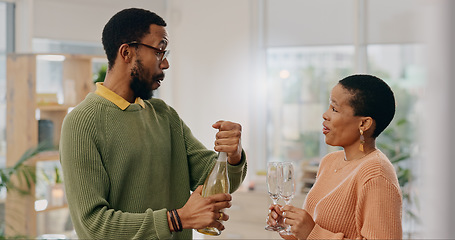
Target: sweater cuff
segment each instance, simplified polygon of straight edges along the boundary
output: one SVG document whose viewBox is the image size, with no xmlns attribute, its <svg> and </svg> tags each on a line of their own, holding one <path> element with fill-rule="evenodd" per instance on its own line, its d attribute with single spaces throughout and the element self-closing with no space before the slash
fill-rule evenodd
<svg viewBox="0 0 455 240">
<path fill-rule="evenodd" d="M 307 239 L 342 239 L 344 238 L 344 234 L 342 233 L 334 233 L 327 230 L 321 227 L 320 225 L 316 224 L 315 224 L 313 229 L 308 236 Z"/>
<path fill-rule="evenodd" d="M 148 209 L 147 211 L 150 215 L 149 211 L 153 211 L 153 218 L 156 234 L 157 235 L 159 239 L 167 239 L 171 238 L 171 233 L 169 227 L 167 215 L 167 209 L 162 209 L 154 211 L 150 209 Z"/>
<path fill-rule="evenodd" d="M 229 162 L 227 165 L 228 171 L 233 173 L 237 173 L 242 172 L 246 162 L 246 155 L 243 149 L 242 148 L 241 159 L 239 163 L 235 165 L 231 165 Z"/>
</svg>

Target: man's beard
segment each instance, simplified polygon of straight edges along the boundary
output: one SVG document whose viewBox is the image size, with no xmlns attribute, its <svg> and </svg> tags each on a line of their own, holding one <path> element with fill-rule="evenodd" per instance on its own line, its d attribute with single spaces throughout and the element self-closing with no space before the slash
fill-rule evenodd
<svg viewBox="0 0 455 240">
<path fill-rule="evenodd" d="M 157 81 L 160 79 L 164 78 L 164 74 L 163 73 L 159 74 L 156 74 L 152 76 L 152 82 L 151 80 L 150 84 L 144 76 L 144 68 L 140 60 L 136 61 L 136 66 L 132 69 L 131 76 L 131 82 L 130 86 L 133 91 L 135 98 L 139 97 L 146 100 L 152 98 L 153 94 L 152 84 Z"/>
</svg>

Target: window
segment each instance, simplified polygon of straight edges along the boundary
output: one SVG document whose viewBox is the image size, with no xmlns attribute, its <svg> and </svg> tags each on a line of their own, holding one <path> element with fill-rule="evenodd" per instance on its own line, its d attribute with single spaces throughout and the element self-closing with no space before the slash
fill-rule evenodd
<svg viewBox="0 0 455 240">
<path fill-rule="evenodd" d="M 421 228 L 418 224 L 419 208 L 416 184 L 418 179 L 418 171 L 417 156 L 420 155 L 417 139 L 421 124 L 421 113 L 425 82 L 424 53 L 424 46 L 417 44 L 384 44 L 380 45 L 369 45 L 367 49 L 369 73 L 380 77 L 389 84 L 394 91 L 397 105 L 396 112 L 394 119 L 385 131 L 377 138 L 377 145 L 389 158 L 394 163 L 403 194 L 403 227 L 404 237 L 409 239 L 416 238 L 416 234 L 420 234 L 416 230 Z"/>
<path fill-rule="evenodd" d="M 330 91 L 340 78 L 353 72 L 354 46 L 325 46 L 323 47 L 301 47 L 279 48 L 269 48 L 267 52 L 268 86 L 269 90 L 268 99 L 267 140 L 268 150 L 267 157 L 268 161 L 293 161 L 297 167 L 303 163 L 317 165 L 321 157 L 331 150 L 325 143 L 322 133 L 322 114 L 327 110 Z"/>
</svg>

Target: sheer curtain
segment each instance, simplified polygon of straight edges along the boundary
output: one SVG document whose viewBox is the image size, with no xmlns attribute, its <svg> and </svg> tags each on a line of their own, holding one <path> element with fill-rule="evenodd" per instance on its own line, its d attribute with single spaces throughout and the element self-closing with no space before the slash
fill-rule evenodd
<svg viewBox="0 0 455 240">
<path fill-rule="evenodd" d="M 428 12 L 424 26 L 428 42 L 428 74 L 427 95 L 425 101 L 425 121 L 422 139 L 422 148 L 424 153 L 421 160 L 423 178 L 422 185 L 422 218 L 426 239 L 453 239 L 455 232 L 454 224 L 455 220 L 455 173 L 455 162 L 453 149 L 455 145 L 455 126 L 453 122 L 455 115 L 455 84 L 454 80 L 455 70 L 455 48 L 453 44 L 455 40 L 455 2 L 448 0 L 425 1 Z"/>
</svg>

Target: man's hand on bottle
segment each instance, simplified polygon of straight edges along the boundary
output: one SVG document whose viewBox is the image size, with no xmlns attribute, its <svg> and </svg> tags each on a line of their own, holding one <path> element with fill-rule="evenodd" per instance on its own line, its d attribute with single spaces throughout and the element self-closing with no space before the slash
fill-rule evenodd
<svg viewBox="0 0 455 240">
<path fill-rule="evenodd" d="M 228 121 L 220 120 L 212 125 L 212 127 L 219 130 L 216 136 L 215 145 L 214 150 L 218 152 L 226 152 L 228 156 L 228 162 L 232 165 L 236 165 L 240 162 L 242 153 L 241 138 L 242 127 L 240 124 Z"/>
<path fill-rule="evenodd" d="M 231 204 L 232 196 L 226 193 L 217 194 L 210 196 L 206 197 L 202 197 L 202 190 L 203 186 L 201 184 L 192 194 L 185 205 L 180 209 L 177 210 L 181 220 L 184 229 L 201 229 L 207 227 L 214 227 L 220 230 L 224 230 L 224 225 L 218 220 L 227 221 L 230 217 L 224 213 L 220 213 L 221 209 L 230 208 Z"/>
</svg>

